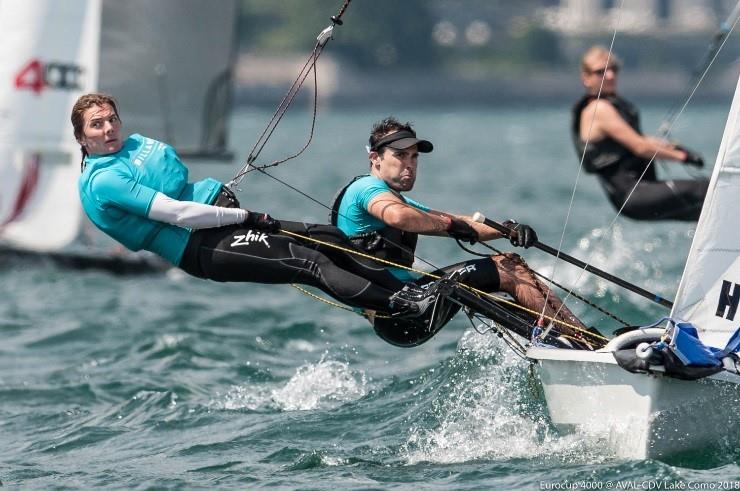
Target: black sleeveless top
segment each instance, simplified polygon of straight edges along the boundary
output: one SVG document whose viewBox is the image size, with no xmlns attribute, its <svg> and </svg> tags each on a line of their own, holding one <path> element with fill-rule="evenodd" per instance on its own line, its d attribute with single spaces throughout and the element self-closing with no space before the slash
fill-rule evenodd
<svg viewBox="0 0 740 491">
<path fill-rule="evenodd" d="M 621 187 L 628 182 L 636 182 L 648 164 L 650 160 L 636 155 L 630 150 L 612 138 L 608 137 L 598 141 L 590 141 L 586 149 L 583 163 L 585 171 L 589 173 L 596 173 L 600 177 Z M 572 113 L 571 135 L 579 159 L 584 153 L 585 142 L 581 140 L 580 133 L 581 114 L 584 109 L 597 96 L 586 94 L 573 106 Z M 602 96 L 615 107 L 622 118 L 636 131 L 641 134 L 639 112 L 635 105 L 625 99 L 615 95 Z M 643 177 L 643 181 L 656 181 L 657 177 L 654 166 L 650 166 Z"/>
</svg>

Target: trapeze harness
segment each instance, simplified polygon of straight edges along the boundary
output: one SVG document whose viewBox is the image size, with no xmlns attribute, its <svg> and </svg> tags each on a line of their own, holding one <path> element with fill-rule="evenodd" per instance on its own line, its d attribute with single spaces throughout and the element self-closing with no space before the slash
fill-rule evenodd
<svg viewBox="0 0 740 491">
<path fill-rule="evenodd" d="M 416 247 L 418 239 L 418 234 L 401 230 L 390 226 L 386 226 L 381 229 L 360 234 L 349 237 L 350 242 L 358 249 L 375 257 L 407 267 L 411 267 L 414 261 Z M 355 177 L 335 194 L 329 217 L 331 225 L 336 226 L 339 214 L 340 205 L 349 187 L 358 180 L 369 175 L 365 174 Z M 389 191 L 406 203 L 403 196 L 396 191 L 389 188 Z"/>
<path fill-rule="evenodd" d="M 581 114 L 587 105 L 598 97 L 586 94 L 573 106 L 571 133 L 573 142 L 579 158 L 584 154 L 583 165 L 586 172 L 596 174 L 612 205 L 618 210 L 629 198 L 621 213 L 630 218 L 640 220 L 678 220 L 697 221 L 708 185 L 708 181 L 704 179 L 673 180 L 659 181 L 654 166 L 648 167 L 649 160 L 636 155 L 617 141 L 609 137 L 596 141 L 590 141 L 584 153 L 585 142 L 580 137 Z M 636 131 L 641 134 L 639 112 L 634 104 L 616 95 L 602 96 L 615 107 L 622 118 Z M 644 176 L 639 179 L 644 170 Z M 634 192 L 629 196 L 634 187 Z"/>
<path fill-rule="evenodd" d="M 429 340 L 451 320 L 460 308 L 459 304 L 441 299 L 434 309 L 429 308 L 424 315 L 416 318 L 375 318 L 372 322 L 376 334 L 385 341 L 399 347 L 412 347 L 417 346 Z M 409 268 L 413 265 L 418 237 L 417 233 L 407 232 L 387 225 L 379 230 L 349 236 L 349 241 L 363 253 Z M 496 291 L 499 287 L 499 275 L 495 264 L 488 258 L 479 258 L 458 263 L 433 271 L 432 275 L 439 277 L 455 274 L 455 279 L 461 282 L 486 291 Z M 335 195 L 329 216 L 330 223 L 336 226 L 339 215 L 340 205 L 350 185 L 368 175 L 361 175 L 354 178 Z M 433 277 L 423 276 L 412 282 L 423 288 L 429 287 L 434 281 Z M 395 190 L 388 190 L 405 202 L 405 198 Z"/>
</svg>

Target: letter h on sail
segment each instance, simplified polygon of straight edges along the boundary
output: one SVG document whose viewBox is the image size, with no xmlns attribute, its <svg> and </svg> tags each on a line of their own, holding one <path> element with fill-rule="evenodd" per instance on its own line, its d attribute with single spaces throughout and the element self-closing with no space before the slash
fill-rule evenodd
<svg viewBox="0 0 740 491">
<path fill-rule="evenodd" d="M 723 279 L 723 282 L 718 305 L 716 312 L 716 316 L 723 317 L 731 321 L 734 320 L 740 301 L 740 285 L 732 283 Z M 727 316 L 725 317 L 725 312 L 727 309 Z M 732 293 L 729 292 L 732 287 Z"/>
</svg>

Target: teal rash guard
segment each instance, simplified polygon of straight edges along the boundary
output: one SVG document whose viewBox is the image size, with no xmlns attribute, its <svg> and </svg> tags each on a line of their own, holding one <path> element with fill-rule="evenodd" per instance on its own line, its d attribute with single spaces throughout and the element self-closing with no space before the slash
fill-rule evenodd
<svg viewBox="0 0 740 491">
<path fill-rule="evenodd" d="M 179 265 L 192 230 L 147 218 L 153 199 L 158 192 L 176 200 L 212 204 L 223 186 L 219 181 L 209 178 L 188 184 L 188 171 L 170 145 L 134 133 L 125 140 L 121 149 L 116 153 L 105 155 L 93 155 L 85 157 L 85 168 L 78 181 L 78 189 L 83 209 L 94 225 L 132 251 L 147 250 L 159 255 L 175 265 Z"/>
</svg>

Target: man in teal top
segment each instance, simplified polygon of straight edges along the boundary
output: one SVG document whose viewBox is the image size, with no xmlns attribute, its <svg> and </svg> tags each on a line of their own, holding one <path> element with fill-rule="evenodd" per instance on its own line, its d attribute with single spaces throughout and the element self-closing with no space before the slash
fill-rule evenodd
<svg viewBox="0 0 740 491">
<path fill-rule="evenodd" d="M 386 182 L 373 175 L 366 175 L 352 182 L 346 189 L 337 214 L 337 226 L 346 234 L 351 237 L 355 237 L 364 234 L 380 231 L 388 227 L 384 222 L 367 212 L 371 201 L 380 194 L 393 192 Z M 392 274 L 403 281 L 410 281 L 418 279 L 420 275 L 409 270 L 390 266 L 389 270 Z M 430 208 L 407 197 L 402 197 L 408 205 L 428 213 Z"/>
<path fill-rule="evenodd" d="M 414 278 L 414 282 L 423 288 L 432 283 L 426 276 L 419 276 L 409 271 L 414 261 L 414 252 L 419 234 L 451 237 L 470 242 L 497 239 L 505 236 L 501 232 L 475 221 L 471 217 L 435 210 L 411 200 L 401 193 L 412 190 L 416 179 L 419 154 L 433 152 L 432 142 L 419 138 L 409 123 L 402 124 L 392 116 L 375 124 L 372 128 L 368 147 L 369 175 L 357 177 L 339 191 L 332 207 L 330 218 L 350 239 L 355 246 L 376 257 L 393 264 L 392 273 L 404 279 Z M 502 254 L 489 257 L 461 262 L 432 272 L 436 276 L 452 275 L 460 282 L 486 292 L 506 291 L 525 307 L 581 329 L 586 328 L 515 254 Z M 401 346 L 411 346 L 420 344 L 431 338 L 459 309 L 458 304 L 448 304 L 440 321 L 432 323 L 428 315 L 418 320 L 376 319 L 374 325 L 376 332 L 391 343 Z M 532 227 L 509 221 L 511 244 L 528 248 L 538 239 Z"/>
<path fill-rule="evenodd" d="M 121 123 L 115 101 L 105 94 L 88 94 L 79 98 L 73 109 L 71 118 L 76 139 L 80 143 L 83 156 L 83 171 L 79 179 L 79 193 L 84 212 L 98 228 L 130 249 L 152 251 L 194 276 L 220 281 L 272 283 L 300 283 L 317 287 L 338 300 L 354 307 L 377 310 L 399 316 L 420 315 L 432 301 L 431 296 L 426 292 L 408 287 L 381 268 L 362 269 L 357 261 L 346 259 L 339 249 L 322 249 L 311 237 L 346 244 L 346 237 L 334 227 L 275 220 L 266 214 L 242 209 L 231 190 L 212 178 L 188 184 L 188 171 L 170 145 L 135 134 L 124 140 L 121 135 Z M 280 230 L 300 235 L 301 239 L 284 234 Z"/>
</svg>

